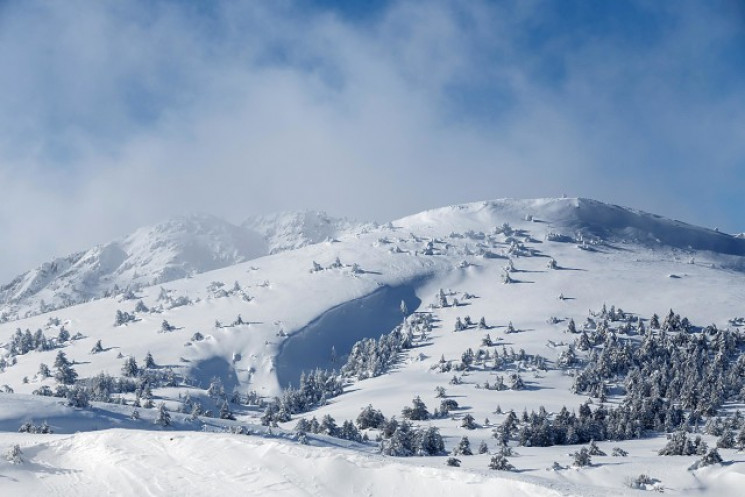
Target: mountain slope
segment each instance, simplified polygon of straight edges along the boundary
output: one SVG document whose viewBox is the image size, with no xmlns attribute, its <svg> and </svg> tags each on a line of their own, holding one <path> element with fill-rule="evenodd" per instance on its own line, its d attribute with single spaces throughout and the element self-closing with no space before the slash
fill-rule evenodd
<svg viewBox="0 0 745 497">
<path fill-rule="evenodd" d="M 555 417 L 565 406 L 570 414 L 593 395 L 592 410 L 617 408 L 624 403 L 625 373 L 607 377 L 607 398 L 572 389 L 578 375 L 615 340 L 635 351 L 646 337 L 675 336 L 663 346 L 728 343 L 717 330 L 743 330 L 742 308 L 745 303 L 745 273 L 731 270 L 745 259 L 738 238 L 628 209 L 584 199 L 542 199 L 481 202 L 431 210 L 351 234 L 139 290 L 135 299 L 106 298 L 0 326 L 0 342 L 8 345 L 1 381 L 20 394 L 59 387 L 58 382 L 39 373 L 41 363 L 52 365 L 58 352 L 63 350 L 82 379 L 104 372 L 119 378 L 125 358 L 134 358 L 141 367 L 148 352 L 156 363 L 145 371 L 152 379 L 152 397 L 168 407 L 179 429 L 214 427 L 218 419 L 190 416 L 193 401 L 216 414 L 227 404 L 242 425 L 258 431 L 265 403 L 288 393 L 283 387 L 299 384 L 301 370 L 347 366 L 342 393 L 313 402 L 308 413 L 293 411 L 290 422 L 280 418 L 272 429 L 287 438 L 300 418 L 354 420 L 367 404 L 398 420 L 417 396 L 432 414 L 442 406 L 441 390 L 459 405 L 448 413 L 414 421 L 415 427 L 439 429 L 446 451 L 453 451 L 466 435 L 474 449 L 484 442 L 490 453 L 461 457 L 463 467 L 451 477 L 481 478 L 477 492 L 495 482 L 487 464 L 499 449 L 494 436 L 514 409 L 522 432 L 532 411 Z M 520 470 L 508 479 L 552 489 L 562 495 L 636 495 L 626 484 L 644 473 L 660 481 L 671 494 L 737 495 L 740 465 L 734 464 L 688 471 L 699 456 L 660 457 L 655 454 L 667 443 L 663 432 L 651 431 L 643 437 L 598 443 L 607 454 L 619 446 L 629 457 L 593 456 L 593 467 L 567 469 L 578 446 L 517 446 L 520 434 L 512 434 L 510 462 Z M 386 366 L 376 353 L 389 347 L 354 341 L 378 338 L 402 320 L 400 300 L 408 317 L 403 330 L 411 333 L 411 347 L 401 349 Z M 56 343 L 56 348 L 11 354 L 16 326 L 56 338 L 63 327 L 76 338 Z M 112 399 L 128 405 L 96 404 L 96 408 L 122 416 L 145 397 L 141 390 L 110 393 Z M 655 312 L 664 319 L 671 309 L 688 319 L 689 329 L 649 333 Z M 446 455 L 408 460 L 404 462 L 443 479 Z M 371 464 L 375 441 L 360 444 L 339 442 Z M 744 404 L 738 389 L 733 389 L 720 412 L 727 416 Z M 720 449 L 726 461 L 745 462 L 736 449 Z M 58 461 L 46 447 L 38 447 L 39 461 Z M 0 410 L 0 427 L 4 416 L 16 424 L 24 415 Z M 308 483 L 305 475 L 286 489 L 290 494 Z M 702 438 L 711 448 L 717 445 L 717 436 L 705 433 Z M 398 465 L 402 459 L 380 458 L 373 463 Z M 311 443 L 334 447 L 334 440 L 312 438 Z M 116 323 L 117 311 L 126 311 L 133 319 Z M 144 408 L 142 418 L 153 419 L 158 411 Z M 373 441 L 382 431 L 371 428 L 364 431 Z M 60 432 L 74 431 L 54 418 Z M 116 416 L 107 414 L 101 425 L 107 427 Z M 143 430 L 154 427 L 150 421 L 139 423 Z M 583 330 L 591 342 L 580 344 Z M 40 402 L 37 411 L 51 410 Z"/>
<path fill-rule="evenodd" d="M 273 254 L 337 238 L 347 233 L 373 228 L 374 224 L 366 223 L 331 217 L 324 212 L 316 211 L 297 211 L 250 217 L 241 224 L 244 228 L 261 234 L 267 242 L 269 249 L 266 253 Z"/>
<path fill-rule="evenodd" d="M 362 224 L 331 218 L 324 213 L 307 211 L 254 218 L 240 227 L 210 215 L 193 215 L 172 219 L 156 225 L 141 228 L 121 239 L 94 247 L 86 251 L 55 259 L 17 277 L 11 282 L 0 287 L 0 320 L 10 320 L 41 313 L 118 293 L 125 290 L 160 284 L 242 262 L 264 255 L 303 246 L 339 236 L 346 231 L 360 228 Z"/>
</svg>

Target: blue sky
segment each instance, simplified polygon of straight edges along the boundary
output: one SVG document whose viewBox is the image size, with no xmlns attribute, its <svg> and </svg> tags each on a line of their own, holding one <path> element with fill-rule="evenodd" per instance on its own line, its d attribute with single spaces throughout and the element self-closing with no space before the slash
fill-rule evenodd
<svg viewBox="0 0 745 497">
<path fill-rule="evenodd" d="M 250 214 L 302 208 L 326 209 L 329 213 L 383 221 L 432 207 L 499 197 L 586 196 L 732 232 L 745 231 L 745 48 L 745 8 L 736 0 L 656 2 L 522 1 L 343 2 L 167 1 L 95 2 L 0 2 L 0 180 L 6 205 L 18 206 L 0 213 L 5 242 L 0 252 L 5 278 L 49 258 L 116 237 L 136 227 L 189 211 L 206 211 L 237 221 Z"/>
</svg>

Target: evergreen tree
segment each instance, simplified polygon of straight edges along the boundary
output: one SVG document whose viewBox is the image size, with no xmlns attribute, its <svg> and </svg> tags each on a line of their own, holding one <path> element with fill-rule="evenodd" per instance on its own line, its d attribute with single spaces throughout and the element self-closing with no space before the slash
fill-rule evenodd
<svg viewBox="0 0 745 497">
<path fill-rule="evenodd" d="M 471 430 L 477 428 L 474 417 L 469 413 L 467 413 L 463 418 L 461 425 L 461 427 Z"/>
<path fill-rule="evenodd" d="M 402 409 L 402 415 L 405 419 L 416 420 L 426 420 L 430 418 L 430 414 L 427 410 L 426 405 L 424 404 L 419 396 L 416 396 L 412 401 L 412 407 L 406 407 Z"/>
<path fill-rule="evenodd" d="M 154 424 L 158 425 L 165 428 L 171 425 L 171 418 L 170 414 L 167 409 L 164 402 L 160 402 L 158 406 L 156 417 L 154 421 Z"/>
<path fill-rule="evenodd" d="M 62 362 L 60 366 L 59 365 L 55 374 L 55 379 L 60 383 L 66 385 L 70 385 L 74 384 L 77 379 L 78 375 L 76 371 L 66 362 Z"/>
<path fill-rule="evenodd" d="M 62 326 L 59 331 L 57 339 L 57 342 L 60 344 L 66 342 L 70 340 L 70 333 L 66 330 L 64 326 Z"/>
<path fill-rule="evenodd" d="M 511 464 L 509 462 L 507 458 L 501 454 L 495 454 L 491 459 L 489 466 L 490 469 L 501 471 L 514 471 L 515 467 Z"/>
<path fill-rule="evenodd" d="M 367 405 L 357 417 L 356 422 L 359 429 L 376 428 L 382 428 L 386 421 L 385 417 L 382 412 L 373 408 L 372 405 Z"/>
<path fill-rule="evenodd" d="M 470 442 L 467 436 L 461 437 L 461 439 L 457 447 L 453 451 L 453 455 L 461 455 L 468 456 L 473 455 L 472 451 L 470 447 Z"/>
<path fill-rule="evenodd" d="M 135 377 L 138 375 L 139 371 L 136 361 L 131 355 L 125 359 L 121 372 L 122 376 L 127 377 Z"/>
<path fill-rule="evenodd" d="M 582 447 L 579 451 L 573 454 L 574 461 L 573 462 L 573 466 L 580 468 L 582 467 L 591 466 L 591 456 L 589 451 L 586 447 Z"/>
<path fill-rule="evenodd" d="M 445 452 L 444 442 L 437 428 L 431 426 L 426 428 L 415 430 L 413 438 L 413 449 L 416 454 L 420 456 L 432 456 L 442 454 Z"/>
<path fill-rule="evenodd" d="M 101 340 L 97 340 L 97 341 L 93 348 L 92 348 L 90 353 L 92 354 L 96 354 L 101 352 L 104 350 L 101 343 Z"/>
<path fill-rule="evenodd" d="M 20 448 L 19 444 L 15 444 L 10 447 L 6 453 L 5 459 L 12 464 L 19 464 L 23 463 L 22 452 Z"/>
<path fill-rule="evenodd" d="M 148 351 L 145 357 L 144 362 L 144 368 L 148 369 L 152 369 L 156 368 L 156 365 L 152 356 L 150 352 Z"/>
<path fill-rule="evenodd" d="M 328 414 L 322 418 L 320 426 L 320 433 L 322 433 L 331 436 L 337 436 L 339 428 L 337 426 L 334 418 Z"/>
<path fill-rule="evenodd" d="M 68 366 L 71 364 L 70 363 L 67 358 L 65 353 L 63 351 L 59 351 L 56 356 L 54 363 L 54 368 L 59 368 L 64 365 Z"/>
<path fill-rule="evenodd" d="M 221 406 L 219 414 L 220 419 L 229 420 L 234 420 L 236 419 L 232 412 L 231 412 L 227 401 L 224 401 Z"/>
<path fill-rule="evenodd" d="M 43 378 L 47 378 L 51 376 L 51 373 L 49 367 L 44 363 L 40 363 L 38 373 L 39 377 Z"/>
</svg>

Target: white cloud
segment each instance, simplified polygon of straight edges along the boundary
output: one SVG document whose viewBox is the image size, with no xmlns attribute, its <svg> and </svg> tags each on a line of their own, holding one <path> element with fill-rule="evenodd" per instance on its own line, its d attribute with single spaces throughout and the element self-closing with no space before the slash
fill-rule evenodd
<svg viewBox="0 0 745 497">
<path fill-rule="evenodd" d="M 732 171 L 743 159 L 743 90 L 731 90 L 713 96 L 690 80 L 711 49 L 728 37 L 726 20 L 706 12 L 673 13 L 659 40 L 642 50 L 610 36 L 573 45 L 557 34 L 555 42 L 531 51 L 523 32 L 545 17 L 539 4 L 514 10 L 485 3 L 398 3 L 370 22 L 350 22 L 332 14 L 296 9 L 292 3 L 227 3 L 201 14 L 178 3 L 78 3 L 7 4 L 0 9 L 0 66 L 9 77 L 0 79 L 0 176 L 7 208 L 0 218 L 5 243 L 0 254 L 6 277 L 42 260 L 124 234 L 135 227 L 186 211 L 208 211 L 237 221 L 252 213 L 316 207 L 338 214 L 383 220 L 444 204 L 507 196 L 583 195 L 649 209 L 705 223 L 726 210 L 714 205 L 719 185 L 712 171 Z M 552 82 L 538 75 L 553 53 L 562 75 Z M 695 187 L 710 210 L 687 207 Z"/>
</svg>

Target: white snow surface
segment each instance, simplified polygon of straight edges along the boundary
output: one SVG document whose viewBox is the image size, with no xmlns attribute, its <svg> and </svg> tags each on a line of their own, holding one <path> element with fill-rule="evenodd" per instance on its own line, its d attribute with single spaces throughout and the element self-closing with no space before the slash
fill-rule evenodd
<svg viewBox="0 0 745 497">
<path fill-rule="evenodd" d="M 169 220 L 155 225 L 141 228 L 121 239 L 96 246 L 88 250 L 55 259 L 18 276 L 11 282 L 0 287 L 0 320 L 12 320 L 57 309 L 133 289 L 167 282 L 243 262 L 265 255 L 303 246 L 339 236 L 349 230 L 359 229 L 363 224 L 330 217 L 323 212 L 303 211 L 251 218 L 242 225 L 237 226 L 214 216 L 203 214 L 194 214 Z"/>
<path fill-rule="evenodd" d="M 505 474 L 488 470 L 489 454 L 462 457 L 462 468 L 446 468 L 445 457 L 395 458 L 376 455 L 374 442 L 358 445 L 315 435 L 308 447 L 295 443 L 289 434 L 300 415 L 270 434 L 258 425 L 259 409 L 236 410 L 236 423 L 207 419 L 191 423 L 176 411 L 181 395 L 202 396 L 212 376 L 220 376 L 227 390 L 254 391 L 269 398 L 282 392 L 276 375 L 284 342 L 326 313 L 385 288 L 410 288 L 422 302 L 417 311 L 433 313 L 437 324 L 427 342 L 405 354 L 389 374 L 349 384 L 344 393 L 304 417 L 332 415 L 340 425 L 370 403 L 387 416 L 396 415 L 418 394 L 431 410 L 439 404 L 434 387 L 444 386 L 463 408 L 450 418 L 420 422 L 440 428 L 449 451 L 467 434 L 474 449 L 482 440 L 495 447 L 491 432 L 504 418 L 494 410 L 574 409 L 587 398 L 570 393 L 571 378 L 558 369 L 521 371 L 529 388 L 521 391 L 494 391 L 475 388 L 495 373 L 478 371 L 466 376 L 462 385 L 447 385 L 452 375 L 433 371 L 441 356 L 456 361 L 467 348 L 478 349 L 485 330 L 452 331 L 456 317 L 485 318 L 497 347 L 520 349 L 554 360 L 575 338 L 564 331 L 570 316 L 580 325 L 590 310 L 613 305 L 645 318 L 674 309 L 698 325 L 731 326 L 729 320 L 742 314 L 745 301 L 745 239 L 588 199 L 540 199 L 481 202 L 427 211 L 383 225 L 336 230 L 313 229 L 304 241 L 280 243 L 287 230 L 266 228 L 259 241 L 274 240 L 283 252 L 252 259 L 252 241 L 233 235 L 230 227 L 205 231 L 194 253 L 209 245 L 215 267 L 199 266 L 202 272 L 177 264 L 185 278 L 140 288 L 132 301 L 117 295 L 0 325 L 0 344 L 7 342 L 18 327 L 55 336 L 61 327 L 84 336 L 62 348 L 82 378 L 106 372 L 118 377 L 124 355 L 140 360 L 150 351 L 157 364 L 192 378 L 194 384 L 154 390 L 157 401 L 164 400 L 176 417 L 174 428 L 156 428 L 151 410 L 141 409 L 142 420 L 129 419 L 133 407 L 101 403 L 81 411 L 59 405 L 61 400 L 27 395 L 43 385 L 55 386 L 54 379 L 37 377 L 40 362 L 52 366 L 57 350 L 22 354 L 0 376 L 16 394 L 0 394 L 0 451 L 14 442 L 20 444 L 27 462 L 15 465 L 0 461 L 0 491 L 4 495 L 130 495 L 136 492 L 153 495 L 238 495 L 252 490 L 262 495 L 382 495 L 417 491 L 427 495 L 638 495 L 624 483 L 642 473 L 652 475 L 670 495 L 742 495 L 745 455 L 722 448 L 725 464 L 688 472 L 696 457 L 660 457 L 655 454 L 665 443 L 664 436 L 599 445 L 607 452 L 617 445 L 630 452 L 627 458 L 595 457 L 593 468 L 548 471 L 554 460 L 567 466 L 578 447 L 518 448 L 510 461 L 519 471 Z M 100 247 L 94 259 L 100 274 L 145 274 L 149 263 L 162 269 L 173 254 L 151 245 L 152 235 L 144 233 L 112 248 Z M 21 422 L 47 420 L 56 435 L 15 434 Z M 137 321 L 114 326 L 116 310 L 132 312 L 138 299 L 152 311 L 136 313 Z M 430 308 L 439 289 L 462 303 L 459 307 Z M 252 427 L 253 436 L 209 432 L 237 424 Z M 472 413 L 480 427 L 474 430 L 459 428 L 463 414 Z M 83 255 L 56 269 L 58 275 L 83 266 Z M 514 265 L 511 285 L 500 280 L 510 259 Z M 130 267 L 121 270 L 131 248 L 141 242 Z M 252 228 L 282 224 L 266 219 L 249 223 Z M 327 350 L 314 350 L 311 336 L 307 354 L 323 357 Z M 69 290 L 41 284 L 51 296 Z M 106 350 L 95 355 L 89 352 L 98 339 Z M 555 258 L 560 269 L 546 269 L 549 258 Z M 161 333 L 163 319 L 177 329 Z M 510 321 L 519 333 L 503 333 Z M 334 329 L 326 332 L 342 335 L 350 330 Z M 206 338 L 193 342 L 196 331 Z M 312 272 L 315 262 L 325 269 Z M 233 324 L 239 314 L 244 324 Z"/>
</svg>

